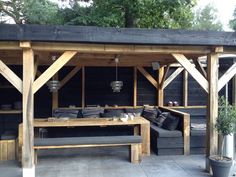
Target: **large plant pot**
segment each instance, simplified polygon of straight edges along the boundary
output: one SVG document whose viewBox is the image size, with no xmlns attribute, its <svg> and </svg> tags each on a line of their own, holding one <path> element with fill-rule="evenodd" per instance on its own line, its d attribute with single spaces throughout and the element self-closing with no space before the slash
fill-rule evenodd
<svg viewBox="0 0 236 177">
<path fill-rule="evenodd" d="M 210 164 L 212 169 L 213 175 L 213 177 L 228 177 L 229 175 L 232 164 L 232 159 L 227 157 L 223 157 L 223 160 L 220 160 L 219 156 L 211 156 L 210 158 L 209 156 Z"/>
</svg>

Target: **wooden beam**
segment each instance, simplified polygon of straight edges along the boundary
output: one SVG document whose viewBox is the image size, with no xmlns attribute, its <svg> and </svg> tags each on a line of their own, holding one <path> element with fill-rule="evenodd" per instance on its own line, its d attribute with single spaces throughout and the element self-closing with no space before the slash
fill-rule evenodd
<svg viewBox="0 0 236 177">
<path fill-rule="evenodd" d="M 137 68 L 143 75 L 154 87 L 158 88 L 158 86 L 156 85 L 158 85 L 156 80 L 142 67 L 137 67 Z"/>
<path fill-rule="evenodd" d="M 30 49 L 31 47 L 31 42 L 27 41 L 20 41 L 20 45 L 19 43 L 20 47 L 21 48 L 26 49 Z"/>
<path fill-rule="evenodd" d="M 35 58 L 34 69 L 34 78 L 36 78 L 38 70 L 38 58 Z"/>
<path fill-rule="evenodd" d="M 158 74 L 158 86 L 157 91 L 158 95 L 157 93 L 158 97 L 158 103 L 157 101 L 158 106 L 163 106 L 164 104 L 164 90 L 162 86 L 161 88 L 161 82 L 162 82 L 164 78 L 166 73 L 167 73 L 169 69 L 169 65 L 167 68 L 166 72 L 164 74 L 164 67 L 163 65 L 160 69 L 159 67 Z"/>
<path fill-rule="evenodd" d="M 81 96 L 82 100 L 82 108 L 86 107 L 85 106 L 85 67 L 82 67 L 82 98 Z"/>
<path fill-rule="evenodd" d="M 71 51 L 66 51 L 44 72 L 41 76 L 34 81 L 33 88 L 33 93 L 36 93 L 49 79 L 65 65 L 77 52 Z"/>
<path fill-rule="evenodd" d="M 190 62 L 183 54 L 172 54 L 173 57 L 187 70 L 190 75 L 191 73 L 191 75 L 200 85 L 208 94 L 208 82 L 202 75 Z"/>
<path fill-rule="evenodd" d="M 52 92 L 52 111 L 57 108 L 58 108 L 58 91 L 54 92 Z M 58 80 L 58 73 L 57 73 L 52 77 L 56 80 Z"/>
<path fill-rule="evenodd" d="M 212 49 L 207 46 L 175 46 L 171 45 L 171 46 L 164 45 L 160 46 L 148 45 L 128 45 L 106 44 L 93 44 L 74 43 L 46 42 L 36 42 L 32 43 L 32 45 L 33 50 L 42 51 L 66 51 L 64 50 L 71 51 L 75 51 L 83 53 L 102 53 L 119 54 L 136 53 L 143 54 L 152 53 L 159 54 L 157 53 L 164 54 L 178 53 L 191 54 L 206 54 L 210 53 Z"/>
<path fill-rule="evenodd" d="M 22 162 L 23 168 L 30 169 L 34 169 L 34 152 L 33 148 L 34 144 L 34 131 L 33 127 L 34 111 L 34 95 L 32 89 L 34 78 L 34 57 L 32 49 L 23 49 L 23 145 L 22 158 Z M 24 169 L 23 170 L 23 177 L 24 175 Z"/>
<path fill-rule="evenodd" d="M 136 107 L 137 105 L 137 69 L 138 68 L 134 67 L 134 71 L 133 75 L 134 73 L 133 87 L 133 106 Z"/>
<path fill-rule="evenodd" d="M 81 66 L 77 66 L 73 68 L 74 69 L 70 71 L 69 74 L 66 75 L 61 81 L 61 87 L 59 88 L 61 88 L 75 75 L 81 68 Z"/>
<path fill-rule="evenodd" d="M 0 41 L 0 50 L 21 50 L 22 49 L 19 44 L 19 42 L 14 42 L 10 41 L 12 42 L 9 41 L 5 42 L 7 41 Z"/>
<path fill-rule="evenodd" d="M 185 69 L 184 71 L 184 73 L 183 77 L 184 75 L 183 80 L 183 106 L 186 107 L 188 106 L 188 73 Z"/>
<path fill-rule="evenodd" d="M 164 81 L 163 88 L 164 89 L 179 75 L 184 69 L 185 68 L 178 68 Z"/>
<path fill-rule="evenodd" d="M 162 81 L 160 82 L 162 83 L 159 82 L 160 86 L 159 84 L 159 87 L 163 88 L 163 86 L 169 71 L 170 65 L 168 65 L 164 73 L 164 75 L 161 79 L 159 76 L 159 81 Z"/>
<path fill-rule="evenodd" d="M 236 63 L 234 63 L 224 74 L 224 76 L 223 74 L 219 80 L 218 85 L 219 83 L 218 87 L 218 91 L 220 91 L 226 84 L 227 83 L 235 76 L 236 72 Z"/>
<path fill-rule="evenodd" d="M 205 70 L 202 65 L 198 59 L 197 59 L 193 60 L 193 61 L 197 70 L 206 78 L 207 78 L 207 75 Z"/>
<path fill-rule="evenodd" d="M 207 141 L 206 139 L 207 144 L 206 153 L 206 170 L 210 171 L 209 160 L 210 159 L 208 159 L 210 155 L 215 155 L 217 154 L 218 138 L 217 133 L 215 127 L 216 121 L 218 114 L 218 60 L 218 55 L 216 54 L 209 54 L 207 57 L 207 61 L 208 65 L 207 67 L 208 73 L 208 77 L 209 89 L 207 105 Z"/>
<path fill-rule="evenodd" d="M 21 93 L 22 93 L 22 81 L 11 69 L 0 60 L 0 72 L 3 76 L 4 77 Z"/>
</svg>

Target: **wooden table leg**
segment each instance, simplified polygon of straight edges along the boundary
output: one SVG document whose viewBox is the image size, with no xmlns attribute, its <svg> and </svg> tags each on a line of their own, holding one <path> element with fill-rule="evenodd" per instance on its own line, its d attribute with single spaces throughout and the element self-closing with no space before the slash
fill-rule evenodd
<svg viewBox="0 0 236 177">
<path fill-rule="evenodd" d="M 142 140 L 142 153 L 143 155 L 150 156 L 150 124 L 148 124 L 144 123 L 146 124 L 142 124 L 140 125 Z"/>
</svg>

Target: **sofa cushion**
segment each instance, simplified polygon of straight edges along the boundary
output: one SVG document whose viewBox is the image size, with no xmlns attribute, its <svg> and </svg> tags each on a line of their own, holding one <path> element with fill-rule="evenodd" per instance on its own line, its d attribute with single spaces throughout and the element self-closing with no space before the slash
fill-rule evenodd
<svg viewBox="0 0 236 177">
<path fill-rule="evenodd" d="M 161 128 L 153 124 L 151 124 L 150 127 L 151 128 L 151 132 L 156 134 L 158 138 L 159 137 L 182 137 L 182 132 L 178 130 L 174 130 L 172 131 Z"/>
<path fill-rule="evenodd" d="M 53 112 L 53 117 L 62 118 L 62 117 L 77 118 L 79 111 L 78 109 L 55 109 Z"/>
<path fill-rule="evenodd" d="M 155 124 L 158 124 L 156 125 L 160 127 L 164 124 L 163 123 L 167 117 L 168 117 L 170 113 L 168 112 L 162 112 L 154 121 Z"/>
<path fill-rule="evenodd" d="M 106 116 L 109 115 L 108 117 L 121 117 L 121 114 L 125 112 L 124 109 L 105 109 L 104 113 L 107 113 L 105 114 Z"/>
<path fill-rule="evenodd" d="M 100 116 L 103 112 L 104 114 L 104 109 L 99 107 L 89 107 L 84 109 L 83 108 L 82 113 L 84 118 L 98 118 L 102 116 Z"/>
<path fill-rule="evenodd" d="M 147 119 L 151 122 L 155 122 L 156 117 L 157 119 L 158 113 L 156 108 L 147 108 L 145 107 L 143 111 L 143 112 L 142 116 Z"/>
<path fill-rule="evenodd" d="M 170 114 L 169 114 L 167 118 L 165 120 L 162 125 L 162 128 L 167 129 L 172 131 L 176 129 L 178 125 L 179 121 L 179 118 L 174 116 Z"/>
</svg>

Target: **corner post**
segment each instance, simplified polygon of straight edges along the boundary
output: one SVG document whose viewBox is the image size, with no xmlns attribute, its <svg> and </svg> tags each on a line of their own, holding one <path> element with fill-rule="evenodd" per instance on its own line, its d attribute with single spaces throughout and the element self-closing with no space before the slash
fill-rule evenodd
<svg viewBox="0 0 236 177">
<path fill-rule="evenodd" d="M 206 170 L 210 173 L 209 156 L 217 154 L 218 146 L 218 135 L 215 129 L 215 125 L 218 114 L 218 62 L 219 64 L 218 54 L 214 53 L 212 53 L 207 55 L 207 73 L 209 90 L 208 94 L 207 109 L 207 136 L 206 140 L 207 144 L 206 153 Z"/>
<path fill-rule="evenodd" d="M 34 72 L 34 54 L 30 42 L 20 42 L 20 46 L 23 50 L 23 92 L 22 96 L 23 102 L 23 140 L 22 157 L 23 173 L 23 177 L 29 176 L 34 177 L 35 177 L 34 156 L 34 152 L 33 148 L 34 142 L 34 130 L 33 126 L 34 114 L 34 96 L 33 92 Z"/>
</svg>

